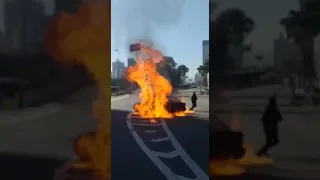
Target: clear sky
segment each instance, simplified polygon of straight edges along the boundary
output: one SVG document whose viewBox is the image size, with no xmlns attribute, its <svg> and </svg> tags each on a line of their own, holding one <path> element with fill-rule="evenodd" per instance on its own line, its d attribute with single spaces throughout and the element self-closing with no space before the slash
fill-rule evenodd
<svg viewBox="0 0 320 180">
<path fill-rule="evenodd" d="M 117 54 L 114 50 L 119 48 L 120 56 L 120 60 L 127 64 L 127 57 L 131 55 L 128 51 L 130 43 L 140 38 L 145 36 L 153 41 L 156 48 L 158 48 L 162 51 L 164 55 L 172 56 L 177 63 L 186 65 L 189 69 L 189 77 L 193 79 L 194 75 L 197 71 L 197 67 L 202 64 L 202 40 L 209 40 L 209 12 L 208 8 L 209 4 L 209 0 L 161 0 L 135 0 L 135 3 L 128 4 L 128 0 L 118 0 L 117 2 L 113 1 L 112 12 L 112 61 L 117 60 Z"/>
<path fill-rule="evenodd" d="M 112 49 L 119 49 L 120 55 L 120 60 L 127 64 L 127 57 L 131 55 L 128 52 L 128 45 L 143 36 L 145 36 L 153 41 L 156 48 L 160 49 L 165 55 L 173 57 L 178 64 L 185 64 L 190 70 L 189 76 L 193 79 L 197 68 L 202 62 L 202 40 L 209 40 L 209 16 L 208 7 L 209 3 L 208 0 L 150 0 L 134 0 L 134 2 L 126 0 L 114 0 L 112 8 Z M 41 1 L 45 4 L 45 10 L 47 14 L 52 14 L 54 6 L 52 0 L 36 0 Z M 3 12 L 2 10 L 4 1 L 0 1 L 0 28 L 3 28 Z M 117 54 L 112 50 L 112 62 L 117 58 Z"/>
</svg>

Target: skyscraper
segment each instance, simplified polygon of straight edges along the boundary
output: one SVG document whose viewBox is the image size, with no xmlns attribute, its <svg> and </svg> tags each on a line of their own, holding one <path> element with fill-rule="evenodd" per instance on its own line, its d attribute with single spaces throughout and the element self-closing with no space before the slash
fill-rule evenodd
<svg viewBox="0 0 320 180">
<path fill-rule="evenodd" d="M 118 60 L 114 62 L 112 62 L 112 78 L 115 79 L 123 78 L 124 76 L 125 71 L 125 67 L 124 63 Z"/>
<path fill-rule="evenodd" d="M 207 59 L 208 61 L 209 55 L 209 40 L 204 40 L 202 43 L 203 57 L 203 65 Z"/>
</svg>

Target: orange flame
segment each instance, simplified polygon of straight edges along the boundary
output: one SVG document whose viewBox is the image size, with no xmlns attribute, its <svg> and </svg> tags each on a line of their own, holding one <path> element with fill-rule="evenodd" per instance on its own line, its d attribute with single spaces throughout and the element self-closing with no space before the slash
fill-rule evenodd
<svg viewBox="0 0 320 180">
<path fill-rule="evenodd" d="M 141 46 L 140 53 L 137 53 L 136 60 L 137 58 L 137 65 L 128 67 L 126 72 L 126 76 L 127 80 L 131 82 L 136 82 L 140 86 L 141 90 L 140 96 L 141 102 L 135 105 L 134 109 L 141 117 L 146 118 L 172 118 L 175 116 L 184 116 L 187 114 L 184 112 L 179 112 L 172 114 L 167 111 L 165 107 L 168 101 L 167 97 L 171 95 L 172 91 L 172 87 L 169 81 L 157 72 L 157 64 L 165 61 L 161 52 L 150 47 L 140 42 Z"/>
<path fill-rule="evenodd" d="M 79 63 L 84 64 L 98 82 L 100 86 L 100 92 L 99 99 L 93 105 L 94 117 L 100 121 L 96 131 L 88 134 L 79 135 L 75 143 L 75 149 L 76 153 L 79 157 L 80 162 L 72 163 L 74 167 L 89 169 L 100 176 L 105 180 L 111 179 L 111 160 L 110 156 L 111 150 L 111 137 L 110 126 L 111 124 L 109 119 L 111 114 L 110 109 L 110 96 L 111 92 L 110 87 L 110 62 L 111 48 L 110 43 L 111 39 L 110 35 L 111 27 L 111 6 L 110 2 L 94 1 L 82 4 L 76 13 L 69 13 L 65 12 L 56 17 L 49 27 L 46 38 L 46 43 L 49 54 L 56 60 L 66 64 L 70 64 Z"/>
<path fill-rule="evenodd" d="M 265 157 L 260 157 L 256 156 L 251 145 L 249 144 L 244 144 L 244 147 L 246 151 L 245 155 L 240 159 L 239 160 L 235 159 L 215 160 L 211 160 L 209 166 L 209 170 L 211 175 L 231 175 L 229 176 L 242 174 L 247 171 L 246 170 L 248 166 L 259 165 L 268 165 L 273 163 L 273 159 Z M 240 130 L 239 121 L 236 115 L 234 114 L 233 118 L 230 124 L 231 129 L 235 131 Z"/>
</svg>

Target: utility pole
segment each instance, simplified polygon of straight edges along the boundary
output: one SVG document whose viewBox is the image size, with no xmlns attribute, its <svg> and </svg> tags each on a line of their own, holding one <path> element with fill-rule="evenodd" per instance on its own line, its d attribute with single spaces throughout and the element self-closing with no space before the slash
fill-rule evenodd
<svg viewBox="0 0 320 180">
<path fill-rule="evenodd" d="M 117 85 L 117 92 L 116 92 L 118 97 L 119 93 L 119 78 L 120 80 L 119 76 L 120 70 L 119 71 L 120 66 L 119 51 L 118 49 L 114 50 L 116 51 L 118 56 L 117 57 L 117 77 L 116 75 L 117 81 L 116 79 Z"/>
</svg>

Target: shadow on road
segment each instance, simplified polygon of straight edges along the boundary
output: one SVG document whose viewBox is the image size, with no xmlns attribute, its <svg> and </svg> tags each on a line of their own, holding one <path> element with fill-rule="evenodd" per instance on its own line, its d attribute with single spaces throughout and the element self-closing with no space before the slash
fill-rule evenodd
<svg viewBox="0 0 320 180">
<path fill-rule="evenodd" d="M 8 153 L 0 153 L 1 171 L 1 179 L 20 180 L 26 179 L 41 180 L 51 180 L 53 176 L 55 170 L 61 166 L 66 160 L 56 158 L 42 157 L 37 157 L 29 155 L 22 154 Z"/>
</svg>

